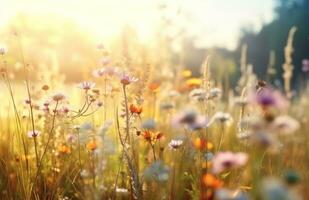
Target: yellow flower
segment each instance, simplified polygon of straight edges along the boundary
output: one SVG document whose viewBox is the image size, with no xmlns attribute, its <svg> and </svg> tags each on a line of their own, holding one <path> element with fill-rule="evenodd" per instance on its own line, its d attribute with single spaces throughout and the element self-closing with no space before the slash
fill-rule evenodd
<svg viewBox="0 0 309 200">
<path fill-rule="evenodd" d="M 192 76 L 192 72 L 189 70 L 186 70 L 182 71 L 182 76 L 186 78 L 188 78 Z"/>
<path fill-rule="evenodd" d="M 187 80 L 186 81 L 187 86 L 192 87 L 198 87 L 202 84 L 202 80 L 198 78 L 191 78 Z"/>
</svg>

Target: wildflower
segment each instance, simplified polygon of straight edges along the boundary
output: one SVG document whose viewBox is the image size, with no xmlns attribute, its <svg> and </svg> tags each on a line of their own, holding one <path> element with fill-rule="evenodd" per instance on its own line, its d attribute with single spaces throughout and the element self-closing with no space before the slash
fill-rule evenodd
<svg viewBox="0 0 309 200">
<path fill-rule="evenodd" d="M 228 124 L 232 122 L 233 121 L 232 116 L 228 113 L 222 112 L 220 111 L 214 114 L 216 115 L 213 116 L 213 120 L 216 121 L 221 122 L 219 123 L 224 123 Z"/>
<path fill-rule="evenodd" d="M 86 146 L 89 151 L 95 151 L 98 147 L 98 145 L 96 141 L 94 140 L 90 140 L 87 144 Z"/>
<path fill-rule="evenodd" d="M 160 84 L 155 82 L 151 83 L 150 83 L 148 87 L 151 92 L 155 93 L 159 91 L 160 89 Z"/>
<path fill-rule="evenodd" d="M 309 72 L 309 59 L 306 59 L 302 60 L 302 71 L 306 73 Z"/>
<path fill-rule="evenodd" d="M 288 116 L 280 116 L 276 118 L 275 119 L 273 123 L 273 127 L 281 133 L 285 134 L 289 134 L 293 133 L 299 129 L 300 127 L 300 125 L 298 121 Z"/>
<path fill-rule="evenodd" d="M 118 69 L 114 67 L 104 67 L 106 68 L 102 68 L 94 71 L 93 74 L 96 77 L 109 76 L 113 76 L 118 74 Z"/>
<path fill-rule="evenodd" d="M 205 99 L 206 98 L 206 94 L 205 90 L 201 89 L 202 88 L 198 88 L 193 90 L 189 93 L 189 96 L 191 99 L 201 101 Z"/>
<path fill-rule="evenodd" d="M 254 94 L 249 95 L 249 97 L 250 101 L 261 106 L 264 109 L 266 109 L 270 107 L 274 107 L 280 109 L 287 107 L 288 103 L 284 97 L 283 97 L 279 91 L 275 91 L 270 89 L 271 88 L 263 88 L 263 89 L 259 91 Z"/>
<path fill-rule="evenodd" d="M 64 154 L 70 154 L 71 152 L 71 151 L 70 147 L 66 146 L 65 144 L 61 144 L 58 148 L 59 153 Z"/>
<path fill-rule="evenodd" d="M 185 125 L 186 126 L 190 129 L 195 130 L 206 128 L 208 124 L 208 121 L 206 117 L 202 115 L 197 114 L 195 111 L 191 110 L 187 110 L 187 111 L 180 113 L 177 114 L 172 120 L 172 124 L 175 126 Z"/>
<path fill-rule="evenodd" d="M 131 113 L 131 114 L 135 114 L 140 115 L 142 112 L 142 107 L 136 106 L 133 104 L 131 104 L 129 108 L 129 109 Z"/>
<path fill-rule="evenodd" d="M 47 85 L 43 85 L 42 88 L 42 90 L 46 91 L 49 90 L 49 86 Z"/>
<path fill-rule="evenodd" d="M 167 181 L 169 177 L 170 168 L 161 161 L 157 161 L 155 162 L 147 168 L 145 169 L 144 174 L 145 179 L 149 181 L 154 180 L 154 181 L 163 182 Z"/>
<path fill-rule="evenodd" d="M 37 130 L 33 130 L 31 131 L 30 131 L 27 133 L 28 137 L 33 138 L 34 138 L 41 134 L 41 132 Z"/>
<path fill-rule="evenodd" d="M 222 172 L 228 169 L 238 168 L 245 165 L 247 163 L 248 159 L 248 155 L 246 153 L 238 152 L 240 153 L 224 152 L 218 152 L 214 157 L 212 161 L 213 163 L 213 173 L 217 174 Z"/>
<path fill-rule="evenodd" d="M 197 149 L 201 151 L 208 150 L 209 150 L 213 149 L 214 145 L 206 140 L 204 139 L 202 139 L 198 137 L 199 138 L 195 138 L 192 142 L 193 146 Z"/>
<path fill-rule="evenodd" d="M 192 76 L 192 72 L 189 70 L 183 70 L 182 72 L 182 76 L 186 78 L 188 78 Z"/>
<path fill-rule="evenodd" d="M 53 95 L 52 98 L 53 100 L 57 102 L 61 101 L 65 99 L 65 95 L 61 93 L 57 93 Z"/>
<path fill-rule="evenodd" d="M 191 78 L 187 80 L 186 81 L 186 85 L 191 88 L 198 87 L 202 84 L 202 80 L 198 78 Z"/>
<path fill-rule="evenodd" d="M 149 130 L 145 131 L 142 134 L 142 135 L 144 139 L 145 140 L 151 144 L 155 144 L 157 140 L 160 140 L 162 138 L 163 134 L 164 133 L 159 132 L 147 131 Z"/>
<path fill-rule="evenodd" d="M 7 52 L 8 51 L 6 46 L 2 45 L 0 45 L 0 55 L 2 55 L 2 56 L 6 54 Z"/>
<path fill-rule="evenodd" d="M 98 101 L 97 104 L 98 107 L 102 107 L 103 106 L 103 102 L 102 101 Z"/>
<path fill-rule="evenodd" d="M 24 100 L 25 104 L 31 104 L 31 100 L 30 99 L 26 99 Z"/>
<path fill-rule="evenodd" d="M 150 130 L 155 129 L 156 125 L 156 121 L 155 123 L 154 119 L 148 119 L 144 121 L 143 120 L 142 127 L 143 129 Z"/>
<path fill-rule="evenodd" d="M 169 144 L 168 143 L 169 148 L 173 150 L 177 150 L 179 148 L 183 145 L 183 140 L 171 140 Z"/>
<path fill-rule="evenodd" d="M 70 110 L 69 109 L 67 106 L 62 106 L 62 108 L 60 110 L 61 113 L 65 115 L 69 113 Z"/>
<path fill-rule="evenodd" d="M 81 89 L 84 89 L 86 92 L 91 89 L 95 87 L 95 83 L 93 82 L 84 81 L 84 82 L 79 83 L 78 87 Z"/>
<path fill-rule="evenodd" d="M 208 173 L 202 176 L 204 177 L 202 179 L 205 186 L 207 187 L 216 189 L 221 187 L 223 186 L 223 182 L 214 176 L 214 175 Z"/>
<path fill-rule="evenodd" d="M 48 107 L 50 105 L 50 101 L 46 100 L 43 104 L 44 107 Z"/>
<path fill-rule="evenodd" d="M 125 73 L 123 73 L 120 77 L 120 82 L 124 85 L 128 85 L 132 83 L 134 83 L 138 81 L 138 78 L 135 77 L 127 74 Z"/>
<path fill-rule="evenodd" d="M 212 98 L 216 98 L 220 96 L 222 92 L 221 89 L 217 88 L 212 88 L 211 90 L 210 88 L 209 94 L 209 98 L 214 99 Z"/>
<path fill-rule="evenodd" d="M 77 137 L 73 134 L 68 134 L 66 138 L 66 140 L 68 143 L 72 143 L 76 141 Z"/>
</svg>

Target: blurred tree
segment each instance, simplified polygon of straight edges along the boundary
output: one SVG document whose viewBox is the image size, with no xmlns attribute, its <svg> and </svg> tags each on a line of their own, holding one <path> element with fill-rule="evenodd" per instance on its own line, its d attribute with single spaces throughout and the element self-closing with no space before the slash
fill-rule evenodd
<svg viewBox="0 0 309 200">
<path fill-rule="evenodd" d="M 284 62 L 284 48 L 286 44 L 288 33 L 291 27 L 296 26 L 297 30 L 294 40 L 293 45 L 294 50 L 293 55 L 293 61 L 294 69 L 293 84 L 294 88 L 299 85 L 298 78 L 301 74 L 301 66 L 302 60 L 309 57 L 309 0 L 277 0 L 277 6 L 275 9 L 275 17 L 273 21 L 268 24 L 265 24 L 260 31 L 256 33 L 249 29 L 242 29 L 242 37 L 240 38 L 238 47 L 235 54 L 235 58 L 239 58 L 241 50 L 241 46 L 244 44 L 248 44 L 248 62 L 253 64 L 255 72 L 257 73 L 259 77 L 264 78 L 266 73 L 270 57 L 270 51 L 273 51 L 276 59 L 274 65 L 277 71 L 275 78 L 278 79 L 282 79 L 282 65 Z"/>
</svg>

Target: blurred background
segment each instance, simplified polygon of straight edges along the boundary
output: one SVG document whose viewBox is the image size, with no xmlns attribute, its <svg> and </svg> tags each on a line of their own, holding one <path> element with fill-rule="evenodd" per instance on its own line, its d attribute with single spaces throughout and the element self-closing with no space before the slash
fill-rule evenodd
<svg viewBox="0 0 309 200">
<path fill-rule="evenodd" d="M 282 65 L 284 61 L 284 49 L 286 45 L 289 31 L 294 25 L 297 29 L 293 43 L 294 50 L 293 55 L 294 74 L 293 79 L 294 88 L 300 87 L 300 81 L 306 78 L 306 74 L 302 72 L 302 61 L 309 58 L 309 0 L 160 0 L 149 1 L 141 0 L 48 0 L 1 0 L 0 15 L 0 45 L 5 45 L 8 49 L 7 62 L 12 68 L 14 78 L 18 81 L 22 77 L 21 62 L 22 53 L 29 68 L 36 69 L 32 75 L 33 80 L 46 79 L 45 75 L 46 71 L 66 82 L 75 82 L 87 77 L 93 69 L 100 67 L 102 55 L 97 49 L 98 44 L 103 44 L 111 53 L 115 65 L 120 65 L 123 57 L 130 58 L 131 62 L 126 64 L 139 66 L 152 65 L 159 67 L 163 73 L 168 68 L 182 68 L 192 70 L 196 76 L 199 72 L 199 68 L 206 56 L 210 56 L 212 72 L 219 81 L 229 76 L 229 82 L 236 83 L 239 76 L 240 57 L 242 51 L 246 52 L 246 63 L 251 64 L 255 73 L 262 79 L 266 79 L 269 67 L 275 69 L 271 74 L 273 82 L 279 87 L 282 81 Z"/>
</svg>

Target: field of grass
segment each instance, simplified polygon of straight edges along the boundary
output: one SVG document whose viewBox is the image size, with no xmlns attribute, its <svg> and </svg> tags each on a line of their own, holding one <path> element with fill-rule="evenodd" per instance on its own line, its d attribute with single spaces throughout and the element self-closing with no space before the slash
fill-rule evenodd
<svg viewBox="0 0 309 200">
<path fill-rule="evenodd" d="M 193 73 L 187 68 L 174 66 L 170 69 L 154 60 L 137 59 L 126 54 L 119 58 L 122 52 L 108 52 L 102 44 L 97 47 L 103 58 L 100 66 L 78 83 L 63 83 L 60 73 L 49 75 L 52 71 L 48 68 L 36 71 L 29 66 L 23 52 L 28 50 L 21 47 L 18 51 L 12 52 L 4 47 L 0 47 L 1 74 L 0 89 L 0 199 L 36 200 L 51 199 L 67 200 L 72 199 L 90 200 L 109 199 L 162 199 L 239 200 L 254 199 L 277 200 L 309 199 L 309 155 L 309 113 L 308 88 L 302 88 L 295 94 L 291 89 L 290 80 L 293 75 L 293 69 L 289 58 L 291 46 L 286 46 L 287 56 L 284 66 L 284 88 L 280 89 L 257 78 L 245 61 L 241 64 L 238 84 L 234 86 L 220 83 L 211 70 L 211 57 L 207 58 L 201 65 L 199 74 Z M 12 56 L 20 63 L 19 71 L 20 81 L 14 78 Z M 46 77 L 35 81 L 31 78 L 34 73 L 42 74 Z"/>
</svg>

